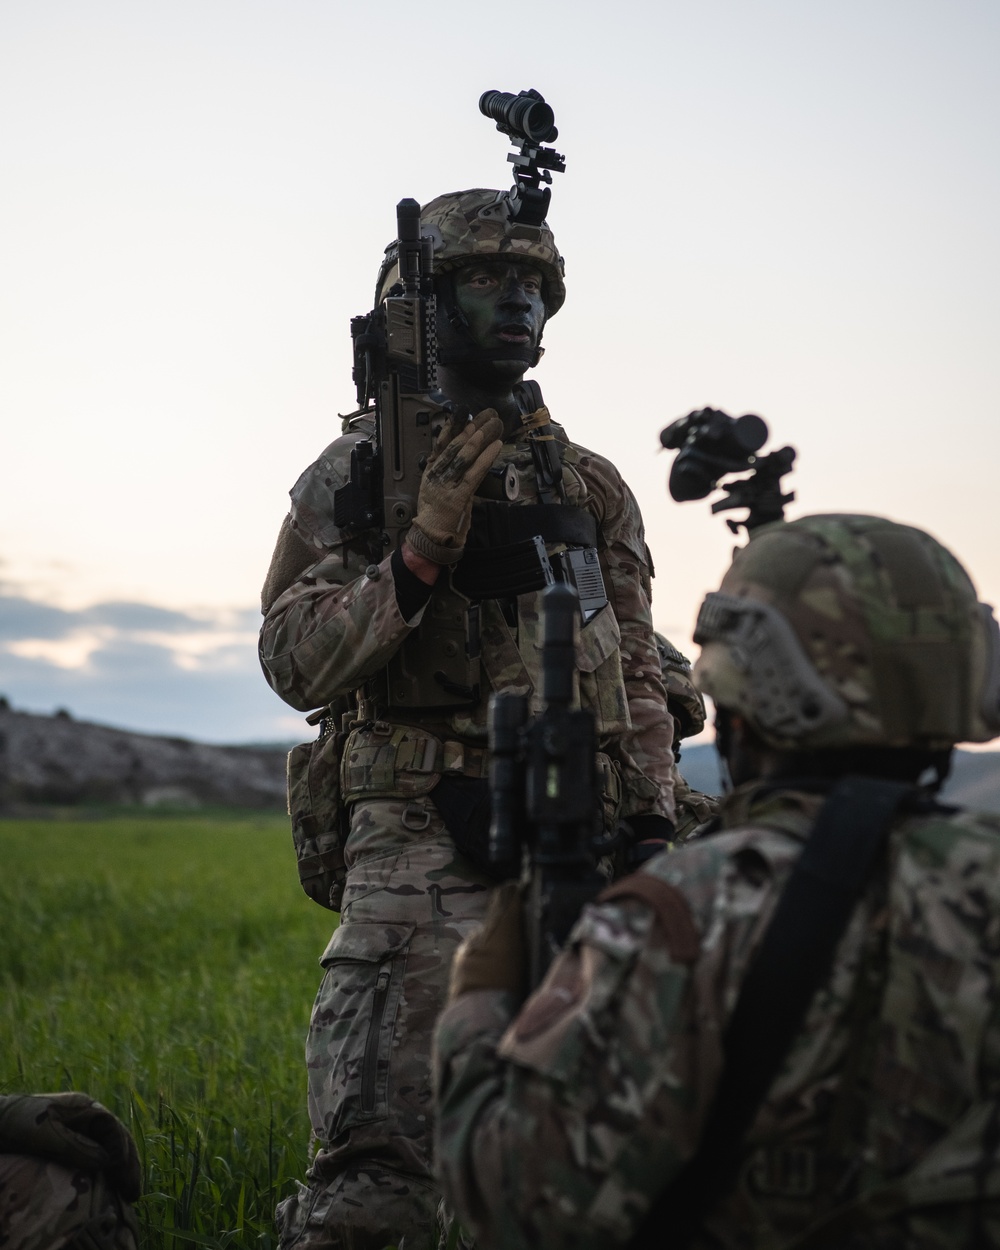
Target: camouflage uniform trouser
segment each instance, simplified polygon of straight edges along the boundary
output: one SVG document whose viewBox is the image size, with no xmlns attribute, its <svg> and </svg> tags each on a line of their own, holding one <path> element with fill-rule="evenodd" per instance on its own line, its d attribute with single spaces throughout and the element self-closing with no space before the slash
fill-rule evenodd
<svg viewBox="0 0 1000 1250">
<path fill-rule="evenodd" d="M 0 1154 L 0 1246 L 15 1250 L 137 1250 L 138 1228 L 134 1212 L 105 1181 L 100 1174 L 65 1166 L 34 1157 Z"/>
<path fill-rule="evenodd" d="M 451 961 L 459 942 L 482 920 L 492 883 L 457 851 L 430 799 L 382 800 L 356 802 L 346 852 L 348 871 L 340 924 L 321 960 L 326 972 L 314 1005 L 306 1047 L 310 1118 L 321 1147 L 307 1175 L 308 1185 L 278 1205 L 276 1216 L 284 1250 L 378 1250 L 387 1244 L 417 1250 L 438 1244 L 435 1223 L 439 1195 L 433 1178 L 431 1048 L 434 1025 L 445 1000 Z"/>
</svg>

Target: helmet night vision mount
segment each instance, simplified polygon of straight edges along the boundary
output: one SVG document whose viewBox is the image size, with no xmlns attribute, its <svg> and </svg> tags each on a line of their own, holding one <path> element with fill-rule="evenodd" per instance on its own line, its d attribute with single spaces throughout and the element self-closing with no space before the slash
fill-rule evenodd
<svg viewBox="0 0 1000 1250">
<path fill-rule="evenodd" d="M 660 440 L 663 448 L 678 451 L 669 476 L 669 491 L 674 500 L 681 502 L 705 498 L 715 489 L 722 489 L 727 497 L 711 504 L 712 514 L 740 507 L 748 508 L 748 516 L 742 521 L 727 519 L 726 523 L 734 534 L 744 526 L 748 532 L 763 524 L 784 519 L 784 506 L 795 499 L 794 492 L 782 494 L 781 478 L 792 470 L 796 451 L 789 445 L 762 457 L 756 454 L 769 437 L 768 425 L 754 413 L 732 418 L 722 411 L 704 408 L 675 421 L 661 431 Z M 751 469 L 751 475 L 725 484 L 719 480 L 727 474 L 742 472 Z"/>
<path fill-rule="evenodd" d="M 512 221 L 531 226 L 541 226 L 546 217 L 551 195 L 551 171 L 565 172 L 565 157 L 552 148 L 539 146 L 557 139 L 558 131 L 554 123 L 554 112 L 537 90 L 529 89 L 516 94 L 491 90 L 484 92 L 479 101 L 480 111 L 495 122 L 498 130 L 508 136 L 513 144 L 520 146 L 520 152 L 508 154 L 508 161 L 515 166 L 515 182 L 509 194 L 510 217 Z"/>
</svg>

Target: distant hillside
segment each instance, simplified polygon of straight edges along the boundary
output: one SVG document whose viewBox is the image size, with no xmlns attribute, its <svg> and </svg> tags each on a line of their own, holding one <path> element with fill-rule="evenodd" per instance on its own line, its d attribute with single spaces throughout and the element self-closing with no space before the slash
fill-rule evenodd
<svg viewBox="0 0 1000 1250">
<path fill-rule="evenodd" d="M 16 810 L 23 805 L 59 805 L 93 804 L 185 807 L 220 806 L 267 810 L 284 810 L 287 743 L 230 746 L 207 745 L 182 738 L 141 734 L 76 720 L 65 714 L 42 716 L 12 710 L 0 701 L 0 812 Z M 944 795 L 949 801 L 981 810 L 1000 812 L 1000 751 L 958 751 Z M 680 767 L 692 787 L 712 794 L 721 790 L 717 755 L 711 743 L 684 747 Z"/>
<path fill-rule="evenodd" d="M 941 794 L 946 801 L 978 810 L 1000 813 L 1000 750 L 976 752 L 959 749 L 954 756 L 951 774 Z M 717 752 L 712 744 L 701 744 L 682 748 L 680 770 L 691 786 L 707 793 L 718 793 L 721 787 Z"/>
<path fill-rule="evenodd" d="M 75 720 L 64 714 L 48 717 L 14 711 L 0 704 L 0 811 L 18 810 L 24 804 L 58 805 L 93 804 L 187 807 L 217 806 L 279 810 L 285 807 L 285 751 L 279 747 L 213 746 L 179 738 L 140 734 Z"/>
</svg>

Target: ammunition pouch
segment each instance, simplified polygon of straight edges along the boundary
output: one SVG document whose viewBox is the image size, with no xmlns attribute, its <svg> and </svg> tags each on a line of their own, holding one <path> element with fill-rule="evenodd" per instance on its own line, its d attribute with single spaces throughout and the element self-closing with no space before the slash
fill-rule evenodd
<svg viewBox="0 0 1000 1250">
<path fill-rule="evenodd" d="M 347 734 L 332 729 L 333 721 L 323 721 L 324 728 L 316 740 L 298 745 L 289 753 L 287 765 L 288 810 L 291 820 L 293 845 L 296 853 L 300 883 L 305 893 L 318 904 L 339 913 L 346 876 L 344 845 L 346 834 L 346 816 L 341 796 L 340 775 L 342 754 Z"/>
<path fill-rule="evenodd" d="M 608 602 L 597 552 L 598 528 L 595 517 L 586 510 L 572 505 L 518 504 L 476 500 L 465 554 L 452 573 L 452 586 L 472 601 L 507 598 L 540 590 L 557 579 L 574 586 L 580 598 L 582 623 L 586 624 Z M 545 545 L 562 545 L 568 549 L 548 557 Z"/>
<path fill-rule="evenodd" d="M 487 749 L 468 746 L 454 741 L 445 741 L 421 728 L 376 721 L 363 724 L 350 731 L 343 751 L 340 777 L 343 802 L 348 804 L 362 798 L 415 798 L 429 794 L 437 786 L 443 775 L 470 777 L 486 777 L 488 769 Z"/>
<path fill-rule="evenodd" d="M 555 575 L 543 541 L 538 534 L 524 541 L 486 550 L 476 549 L 466 554 L 456 567 L 452 575 L 452 583 L 456 590 L 474 602 L 489 599 L 505 599 L 543 589 L 555 581 Z"/>
<path fill-rule="evenodd" d="M 571 505 L 521 504 L 475 499 L 473 506 L 471 526 L 466 542 L 466 554 L 459 566 L 475 551 L 491 550 L 513 544 L 521 543 L 539 534 L 547 544 L 586 547 L 597 546 L 598 528 L 596 518 L 585 509 Z"/>
</svg>

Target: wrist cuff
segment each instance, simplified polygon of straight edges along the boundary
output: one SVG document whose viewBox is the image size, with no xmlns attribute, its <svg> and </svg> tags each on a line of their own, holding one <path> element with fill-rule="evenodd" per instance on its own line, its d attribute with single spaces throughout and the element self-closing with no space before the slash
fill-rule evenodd
<svg viewBox="0 0 1000 1250">
<path fill-rule="evenodd" d="M 437 564 L 446 565 L 458 562 L 464 553 L 464 545 L 456 546 L 449 546 L 439 543 L 428 537 L 415 521 L 406 533 L 406 540 L 410 546 L 416 553 Z"/>
<path fill-rule="evenodd" d="M 404 621 L 408 623 L 423 608 L 430 598 L 433 587 L 424 582 L 406 566 L 400 546 L 391 553 L 390 566 L 394 585 L 397 607 Z"/>
</svg>

